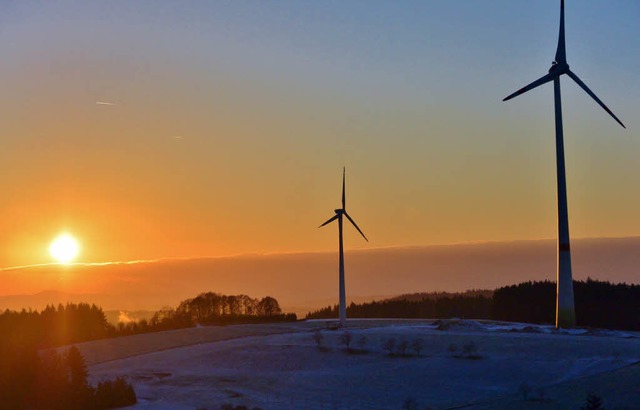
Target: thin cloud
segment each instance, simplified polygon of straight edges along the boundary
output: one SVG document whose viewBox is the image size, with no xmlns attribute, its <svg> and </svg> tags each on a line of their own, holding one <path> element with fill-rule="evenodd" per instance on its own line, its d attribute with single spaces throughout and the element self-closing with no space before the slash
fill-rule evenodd
<svg viewBox="0 0 640 410">
<path fill-rule="evenodd" d="M 96 105 L 102 105 L 111 106 L 115 106 L 116 104 L 112 102 L 100 101 L 96 101 Z"/>
<path fill-rule="evenodd" d="M 64 264 L 60 263 L 48 263 L 25 265 L 8 267 L 0 268 L 0 271 L 8 271 L 15 270 L 32 268 L 37 267 L 60 266 L 66 267 L 81 266 L 97 266 L 120 265 L 127 265 L 147 263 L 153 263 L 158 262 L 165 259 L 164 257 L 159 259 L 138 260 L 124 261 L 94 262 L 86 263 L 81 262 Z M 171 259 L 173 258 L 165 258 L 167 259 Z"/>
</svg>

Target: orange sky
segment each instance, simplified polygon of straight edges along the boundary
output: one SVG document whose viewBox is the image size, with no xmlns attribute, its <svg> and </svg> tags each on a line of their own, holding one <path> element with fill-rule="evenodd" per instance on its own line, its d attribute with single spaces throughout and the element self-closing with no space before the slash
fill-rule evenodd
<svg viewBox="0 0 640 410">
<path fill-rule="evenodd" d="M 1 130 L 0 267 L 51 262 L 47 251 L 50 241 L 63 230 L 74 234 L 83 244 L 79 261 L 90 262 L 277 252 L 325 251 L 337 248 L 337 227 L 315 229 L 339 206 L 341 167 L 347 166 L 348 210 L 372 242 L 366 245 L 349 227 L 345 236 L 348 249 L 555 237 L 555 180 L 551 89 L 547 88 L 509 105 L 500 99 L 544 70 L 553 51 L 554 31 L 537 44 L 534 35 L 509 39 L 491 28 L 493 16 L 482 10 L 483 25 L 468 25 L 468 32 L 442 37 L 444 28 L 425 9 L 415 22 L 406 10 L 394 10 L 403 28 L 375 25 L 377 17 L 353 6 L 341 14 L 350 21 L 333 20 L 337 11 L 324 8 L 309 16 L 292 4 L 261 13 L 238 5 L 159 8 L 150 14 L 144 6 L 119 4 L 108 10 L 96 3 L 74 8 L 67 4 L 41 10 L 28 3 L 4 6 L 0 46 Z M 619 128 L 575 87 L 563 83 L 571 232 L 574 237 L 631 236 L 640 234 L 637 160 L 640 144 L 633 116 L 638 109 L 638 77 L 630 71 L 615 72 L 616 82 L 609 76 L 614 68 L 599 60 L 598 51 L 576 46 L 571 54 L 597 92 L 629 126 L 629 132 Z M 556 24 L 556 14 L 542 14 L 539 31 Z M 541 10 L 524 2 L 509 6 L 506 13 L 532 6 L 525 14 Z M 576 18 L 571 20 L 572 32 L 589 32 Z M 439 15 L 456 12 L 455 7 L 440 5 Z M 297 18 L 309 19 L 300 33 Z M 637 46 L 637 38 L 617 38 Z M 521 54 L 523 40 L 532 55 Z"/>
</svg>

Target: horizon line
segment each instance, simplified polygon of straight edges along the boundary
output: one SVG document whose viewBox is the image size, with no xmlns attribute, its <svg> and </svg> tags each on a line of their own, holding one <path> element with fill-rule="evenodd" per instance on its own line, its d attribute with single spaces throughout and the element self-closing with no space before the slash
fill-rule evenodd
<svg viewBox="0 0 640 410">
<path fill-rule="evenodd" d="M 0 272 L 16 270 L 55 266 L 64 268 L 100 266 L 119 265 L 129 265 L 149 263 L 155 263 L 165 261 L 195 260 L 216 259 L 227 259 L 245 257 L 258 257 L 294 255 L 308 255 L 334 253 L 331 249 L 323 251 L 286 251 L 262 252 L 247 252 L 224 255 L 196 256 L 172 256 L 155 258 L 123 261 L 88 262 L 60 263 L 56 262 L 0 267 Z M 448 247 L 476 245 L 505 244 L 523 242 L 532 242 L 555 241 L 557 238 L 538 238 L 536 239 L 492 240 L 482 240 L 441 244 L 419 245 L 396 245 L 380 247 L 371 247 L 353 248 L 345 251 L 348 252 L 366 252 L 371 251 L 428 248 Z M 573 239 L 578 241 L 585 240 L 612 239 L 629 239 L 640 238 L 640 235 L 632 235 L 630 236 L 611 236 L 589 237 L 581 237 Z"/>
</svg>

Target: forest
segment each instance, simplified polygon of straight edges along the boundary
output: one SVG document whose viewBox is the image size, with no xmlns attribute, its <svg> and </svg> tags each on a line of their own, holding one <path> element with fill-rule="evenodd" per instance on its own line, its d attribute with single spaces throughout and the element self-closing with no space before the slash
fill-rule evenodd
<svg viewBox="0 0 640 410">
<path fill-rule="evenodd" d="M 3 343 L 0 347 L 0 409 L 43 409 L 60 410 L 73 409 L 100 410 L 128 406 L 137 403 L 136 394 L 131 384 L 123 378 L 101 381 L 95 388 L 88 383 L 88 371 L 83 357 L 77 348 L 73 346 L 63 353 L 59 353 L 52 349 L 38 352 L 34 345 L 25 345 L 19 346 Z"/>
<path fill-rule="evenodd" d="M 6 310 L 0 314 L 0 332 L 3 336 L 0 345 L 13 346 L 33 346 L 37 348 L 53 347 L 111 337 L 189 327 L 199 324 L 213 324 L 222 325 L 244 323 L 262 323 L 298 320 L 295 314 L 283 314 L 276 298 L 268 296 L 258 300 L 245 295 L 224 295 L 211 292 L 207 292 L 181 302 L 177 308 L 165 307 L 156 312 L 150 320 L 143 320 L 115 326 L 108 322 L 102 308 L 85 303 L 48 306 L 42 311 L 29 310 L 15 311 Z"/>
<path fill-rule="evenodd" d="M 165 308 L 155 313 L 151 320 L 116 326 L 109 324 L 101 307 L 84 303 L 48 306 L 43 311 L 23 310 L 19 312 L 6 310 L 0 314 L 0 409 L 108 409 L 136 404 L 137 398 L 132 385 L 124 378 L 102 381 L 94 387 L 88 383 L 88 371 L 80 351 L 73 346 L 61 354 L 53 348 L 98 339 L 187 327 L 203 324 L 263 323 L 277 321 L 296 321 L 296 314 L 283 314 L 277 300 L 271 297 L 256 299 L 244 295 L 230 296 L 207 292 L 181 302 L 177 308 Z"/>
<path fill-rule="evenodd" d="M 475 291 L 458 294 L 444 293 L 417 294 L 360 304 L 350 304 L 347 308 L 347 316 L 353 318 L 426 318 L 441 319 L 455 317 L 459 318 L 497 320 L 542 324 L 555 324 L 555 312 L 556 284 L 549 281 L 537 281 L 502 287 L 492 291 Z M 588 279 L 584 281 L 574 281 L 574 299 L 578 326 L 625 330 L 640 330 L 640 285 L 618 284 Z M 306 315 L 307 319 L 338 318 L 337 305 L 326 307 Z"/>
</svg>

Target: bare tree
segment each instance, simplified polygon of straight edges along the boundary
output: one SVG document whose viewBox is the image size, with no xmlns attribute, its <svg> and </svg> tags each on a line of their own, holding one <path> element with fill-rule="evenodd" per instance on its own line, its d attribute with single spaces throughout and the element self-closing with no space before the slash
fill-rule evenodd
<svg viewBox="0 0 640 410">
<path fill-rule="evenodd" d="M 415 399 L 410 397 L 406 399 L 403 403 L 402 408 L 404 410 L 419 410 L 420 408 L 419 402 Z"/>
<path fill-rule="evenodd" d="M 351 333 L 349 331 L 345 331 L 340 337 L 340 342 L 341 344 L 346 346 L 347 351 L 350 351 L 350 345 L 352 341 L 353 337 Z"/>
<path fill-rule="evenodd" d="M 586 401 L 586 405 L 582 407 L 581 406 L 581 410 L 604 410 L 604 405 L 603 407 L 602 401 L 603 401 L 601 397 L 595 394 L 591 393 L 592 394 L 588 394 Z"/>
<path fill-rule="evenodd" d="M 367 342 L 367 337 L 364 335 L 360 335 L 356 342 L 356 344 L 358 348 L 360 351 L 364 351 L 365 346 Z"/>
<path fill-rule="evenodd" d="M 478 350 L 477 346 L 474 341 L 470 341 L 470 342 L 463 345 L 463 351 L 465 355 L 469 358 L 473 357 L 477 357 L 477 350 Z"/>
<path fill-rule="evenodd" d="M 531 388 L 526 382 L 523 382 L 519 387 L 519 391 L 523 396 L 523 400 L 526 401 L 528 400 L 529 396 L 530 393 L 532 389 Z"/>
<path fill-rule="evenodd" d="M 394 338 L 392 337 L 385 341 L 383 345 L 383 348 L 388 351 L 389 355 L 392 355 L 396 344 L 396 338 Z"/>
<path fill-rule="evenodd" d="M 406 356 L 406 351 L 409 345 L 409 342 L 406 340 L 402 340 L 398 345 L 398 350 L 404 358 L 405 354 Z"/>
<path fill-rule="evenodd" d="M 412 343 L 411 346 L 418 356 L 420 356 L 421 352 L 424 348 L 425 347 L 425 343 L 424 339 L 420 338 L 416 338 Z"/>
<path fill-rule="evenodd" d="M 315 331 L 312 337 L 316 344 L 318 348 L 320 348 L 323 340 L 324 339 L 324 335 L 318 330 L 316 331 Z"/>
<path fill-rule="evenodd" d="M 448 351 L 452 356 L 456 356 L 455 355 L 458 349 L 457 345 L 455 343 L 451 343 L 448 347 Z"/>
</svg>

